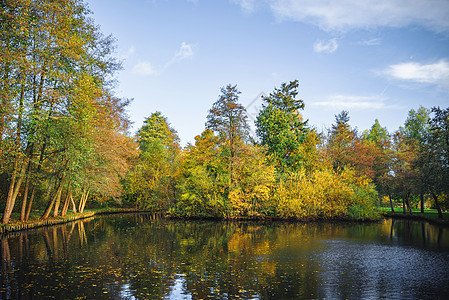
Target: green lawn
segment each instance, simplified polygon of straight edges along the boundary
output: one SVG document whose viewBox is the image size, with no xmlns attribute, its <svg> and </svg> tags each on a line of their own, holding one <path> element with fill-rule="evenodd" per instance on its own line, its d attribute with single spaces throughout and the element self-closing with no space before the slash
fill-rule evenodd
<svg viewBox="0 0 449 300">
<path fill-rule="evenodd" d="M 422 216 L 428 218 L 437 219 L 438 217 L 438 213 L 436 209 L 426 209 L 424 210 L 424 214 L 422 214 L 420 209 L 412 209 L 412 211 L 413 215 Z M 391 213 L 391 208 L 389 207 L 380 207 L 381 211 L 385 213 Z M 395 209 L 395 213 L 403 214 L 403 210 L 402 207 L 396 207 Z M 449 220 L 449 212 L 443 212 L 443 219 L 445 220 Z"/>
</svg>

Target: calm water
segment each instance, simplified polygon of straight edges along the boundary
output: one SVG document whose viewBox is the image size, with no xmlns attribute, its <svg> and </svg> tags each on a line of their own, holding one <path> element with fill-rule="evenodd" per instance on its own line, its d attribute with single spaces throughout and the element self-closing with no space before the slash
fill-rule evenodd
<svg viewBox="0 0 449 300">
<path fill-rule="evenodd" d="M 387 220 L 378 224 L 283 223 L 229 222 L 154 220 L 144 214 L 100 217 L 59 226 L 6 236 L 1 238 L 1 285 L 0 294 L 2 299 L 27 299 L 46 298 L 69 299 L 294 299 L 300 298 L 367 299 L 436 299 L 449 297 L 449 229 L 416 222 Z"/>
</svg>

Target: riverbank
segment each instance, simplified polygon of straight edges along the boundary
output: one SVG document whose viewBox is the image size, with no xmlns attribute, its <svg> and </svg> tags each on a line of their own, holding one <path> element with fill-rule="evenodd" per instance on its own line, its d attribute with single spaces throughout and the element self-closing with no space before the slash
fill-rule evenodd
<svg viewBox="0 0 449 300">
<path fill-rule="evenodd" d="M 436 209 L 426 209 L 422 214 L 420 210 L 416 209 L 412 210 L 412 214 L 406 213 L 401 213 L 397 212 L 393 213 L 389 208 L 384 210 L 383 208 L 382 215 L 387 218 L 400 219 L 404 219 L 418 221 L 424 221 L 433 224 L 445 226 L 449 226 L 449 212 L 443 212 L 443 218 L 441 219 L 438 218 L 438 214 Z M 401 210 L 398 207 L 396 210 L 397 211 Z"/>
<path fill-rule="evenodd" d="M 51 217 L 46 220 L 41 220 L 39 219 L 43 212 L 35 211 L 30 214 L 30 218 L 28 222 L 19 222 L 19 215 L 13 214 L 8 224 L 0 224 L 0 234 L 2 234 L 10 232 L 14 232 L 32 229 L 42 227 L 55 225 L 67 223 L 74 221 L 88 218 L 97 215 L 112 214 L 123 213 L 142 212 L 142 210 L 121 208 L 107 208 L 105 209 L 95 209 L 87 210 L 82 213 L 69 213 L 64 217 L 59 216 L 57 217 Z"/>
<path fill-rule="evenodd" d="M 147 212 L 146 211 L 132 208 L 105 208 L 101 209 L 91 209 L 81 213 L 69 213 L 64 217 L 52 217 L 44 221 L 39 219 L 42 214 L 40 211 L 33 211 L 28 222 L 20 222 L 18 213 L 11 216 L 10 223 L 0 225 L 0 234 L 12 232 L 16 232 L 26 230 L 42 227 L 67 223 L 78 220 L 89 218 L 98 215 L 125 213 Z M 443 213 L 443 219 L 438 219 L 436 211 L 428 210 L 423 214 L 418 211 L 414 211 L 412 215 L 400 213 L 393 213 L 384 209 L 381 215 L 386 218 L 405 219 L 420 221 L 424 221 L 429 223 L 446 226 L 449 226 L 449 213 L 447 212 Z M 262 218 L 246 218 L 224 219 L 221 220 L 242 221 L 254 220 L 263 221 L 287 221 L 312 222 L 316 221 L 339 222 L 374 222 L 379 220 L 367 220 L 363 221 L 359 220 L 352 220 L 347 218 L 325 219 L 304 219 L 300 220 L 296 219 L 286 219 L 267 217 Z M 170 218 L 175 219 L 212 219 L 217 220 L 216 218 L 192 217 L 188 218 L 184 217 L 167 216 Z"/>
</svg>

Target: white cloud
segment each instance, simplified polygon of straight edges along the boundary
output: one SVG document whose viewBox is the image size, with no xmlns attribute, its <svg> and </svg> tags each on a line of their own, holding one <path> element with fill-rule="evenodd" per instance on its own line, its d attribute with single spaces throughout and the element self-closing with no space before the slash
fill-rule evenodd
<svg viewBox="0 0 449 300">
<path fill-rule="evenodd" d="M 193 51 L 192 46 L 182 41 L 180 48 L 175 52 L 173 56 L 163 67 L 158 69 L 153 66 L 150 62 L 144 61 L 140 61 L 133 67 L 132 72 L 135 74 L 146 76 L 155 75 L 159 74 L 172 65 L 186 59 L 191 59 L 194 55 Z"/>
<path fill-rule="evenodd" d="M 435 63 L 429 64 L 424 64 L 413 62 L 404 63 L 392 65 L 387 68 L 385 72 L 388 75 L 394 78 L 401 80 L 429 84 L 433 84 L 446 89 L 449 89 L 449 62 L 445 58 Z"/>
<path fill-rule="evenodd" d="M 376 46 L 381 44 L 381 39 L 379 38 L 371 38 L 373 39 L 365 40 L 359 42 L 357 43 L 361 45 L 372 46 Z"/>
<path fill-rule="evenodd" d="M 126 52 L 119 51 L 118 56 L 118 57 L 120 60 L 124 60 L 127 59 L 135 53 L 135 48 L 133 45 L 129 47 L 126 51 Z"/>
<path fill-rule="evenodd" d="M 192 45 L 182 42 L 180 47 L 175 53 L 171 59 L 165 64 L 164 69 L 168 68 L 169 67 L 174 64 L 187 59 L 192 59 L 194 55 L 194 53 Z"/>
<path fill-rule="evenodd" d="M 190 59 L 193 57 L 194 53 L 191 45 L 188 44 L 184 42 L 182 42 L 180 47 L 178 51 L 175 54 L 172 60 L 175 61 L 180 61 L 186 59 Z"/>
<path fill-rule="evenodd" d="M 133 67 L 132 72 L 135 74 L 146 76 L 156 75 L 157 73 L 157 72 L 151 63 L 144 61 L 140 61 Z"/>
<path fill-rule="evenodd" d="M 387 98 L 382 95 L 365 96 L 355 95 L 330 95 L 326 100 L 322 101 L 316 101 L 311 103 L 311 105 L 329 107 L 341 109 L 363 109 L 361 110 L 375 109 L 396 108 L 396 106 L 387 104 Z"/>
<path fill-rule="evenodd" d="M 240 6 L 244 12 L 249 13 L 255 12 L 254 11 L 256 7 L 256 0 L 231 0 L 231 2 Z"/>
<path fill-rule="evenodd" d="M 338 47 L 338 44 L 335 38 L 328 41 L 329 42 L 319 41 L 314 44 L 314 51 L 320 53 L 322 52 L 327 53 L 332 53 L 336 51 Z"/>
<path fill-rule="evenodd" d="M 373 28 L 381 26 L 396 27 L 402 27 L 415 24 L 420 25 L 438 32 L 449 31 L 449 1 L 445 0 L 365 0 L 361 1 L 349 0 L 268 0 L 269 4 L 275 15 L 281 20 L 288 20 L 299 21 L 315 25 L 326 31 L 345 31 L 360 28 Z"/>
</svg>

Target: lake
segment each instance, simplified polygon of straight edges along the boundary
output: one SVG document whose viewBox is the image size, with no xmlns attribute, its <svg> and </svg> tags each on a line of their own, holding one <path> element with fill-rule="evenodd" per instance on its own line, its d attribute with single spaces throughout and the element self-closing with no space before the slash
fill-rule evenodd
<svg viewBox="0 0 449 300">
<path fill-rule="evenodd" d="M 45 298 L 68 299 L 305 299 L 315 298 L 350 299 L 441 299 L 449 297 L 449 229 L 423 223 L 404 220 L 385 220 L 379 223 L 315 223 L 191 221 L 156 219 L 147 214 L 127 214 L 96 217 L 62 225 L 6 235 L 1 238 L 1 299 L 28 299 Z"/>
</svg>

